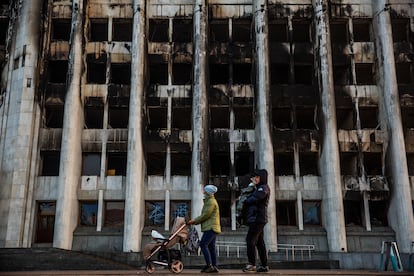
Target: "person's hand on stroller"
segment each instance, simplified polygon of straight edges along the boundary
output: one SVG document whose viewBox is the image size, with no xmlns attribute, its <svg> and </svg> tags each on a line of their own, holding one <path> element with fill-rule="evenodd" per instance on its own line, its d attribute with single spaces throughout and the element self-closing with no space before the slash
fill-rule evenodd
<svg viewBox="0 0 414 276">
<path fill-rule="evenodd" d="M 195 223 L 195 221 L 191 219 L 186 223 L 189 225 L 194 225 Z"/>
</svg>

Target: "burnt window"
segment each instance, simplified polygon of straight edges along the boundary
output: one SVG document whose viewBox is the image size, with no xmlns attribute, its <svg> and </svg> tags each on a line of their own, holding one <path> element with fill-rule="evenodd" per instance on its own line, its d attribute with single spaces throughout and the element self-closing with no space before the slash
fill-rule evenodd
<svg viewBox="0 0 414 276">
<path fill-rule="evenodd" d="M 409 34 L 410 30 L 409 25 L 409 18 L 405 19 L 392 19 L 391 25 L 392 27 L 392 32 L 393 42 L 409 42 Z"/>
<path fill-rule="evenodd" d="M 341 175 L 357 175 L 357 154 L 355 153 L 345 152 L 341 152 L 340 155 L 340 163 Z"/>
<path fill-rule="evenodd" d="M 269 24 L 269 41 L 272 42 L 286 42 L 288 41 L 287 28 L 287 23 L 285 22 L 272 22 L 270 23 Z"/>
<path fill-rule="evenodd" d="M 96 226 L 97 224 L 98 210 L 98 202 L 96 201 L 81 201 L 80 204 L 80 210 L 81 208 L 80 215 L 80 225 L 83 226 Z"/>
<path fill-rule="evenodd" d="M 336 110 L 337 128 L 339 129 L 350 130 L 354 129 L 354 113 L 352 108 L 337 108 Z"/>
<path fill-rule="evenodd" d="M 311 65 L 295 65 L 294 68 L 295 79 L 295 83 L 298 84 L 310 85 L 312 84 L 313 76 L 313 66 Z"/>
<path fill-rule="evenodd" d="M 168 65 L 163 58 L 163 56 L 159 55 L 150 55 L 149 58 L 149 84 L 167 85 L 168 83 Z"/>
<path fill-rule="evenodd" d="M 121 19 L 119 18 L 115 18 L 117 19 L 113 19 L 112 32 L 112 41 L 132 41 L 132 36 L 133 28 L 132 19 L 130 18 Z"/>
<path fill-rule="evenodd" d="M 152 153 L 147 153 L 146 162 L 147 171 L 147 175 L 158 175 L 163 176 L 165 171 L 166 160 L 166 156 L 165 152 L 154 152 Z"/>
<path fill-rule="evenodd" d="M 296 212 L 296 202 L 294 201 L 277 201 L 276 204 L 277 217 L 277 221 L 278 225 L 295 226 L 297 225 Z"/>
<path fill-rule="evenodd" d="M 69 19 L 54 19 L 56 18 L 52 19 L 52 40 L 57 41 L 68 41 L 70 40 L 71 28 L 71 20 Z"/>
<path fill-rule="evenodd" d="M 53 83 L 66 83 L 66 80 L 68 68 L 68 61 L 66 60 L 49 60 L 48 63 L 48 82 Z"/>
<path fill-rule="evenodd" d="M 108 19 L 90 19 L 89 34 L 89 41 L 92 42 L 101 42 L 108 41 Z"/>
<path fill-rule="evenodd" d="M 304 202 L 303 203 L 303 213 L 304 225 L 321 225 L 321 202 L 319 201 L 306 201 Z"/>
<path fill-rule="evenodd" d="M 175 85 L 180 85 L 191 84 L 192 74 L 192 64 L 182 63 L 173 63 L 172 76 L 172 83 Z"/>
<path fill-rule="evenodd" d="M 229 83 L 229 65 L 227 64 L 218 64 L 210 63 L 210 82 L 212 85 L 217 84 L 225 84 Z"/>
<path fill-rule="evenodd" d="M 62 128 L 63 126 L 64 112 L 64 105 L 47 105 L 45 108 L 46 115 L 45 118 L 45 126 L 48 128 Z"/>
<path fill-rule="evenodd" d="M 187 43 L 192 41 L 192 31 L 193 29 L 192 20 L 186 19 L 173 19 L 173 42 L 178 42 Z"/>
<path fill-rule="evenodd" d="M 377 128 L 378 124 L 378 113 L 379 115 L 378 107 L 359 107 L 359 114 L 361 126 L 361 128 L 366 129 L 373 129 Z"/>
<path fill-rule="evenodd" d="M 103 127 L 103 119 L 104 107 L 102 99 L 97 97 L 88 97 L 85 104 L 84 108 L 84 112 L 85 128 L 94 129 L 102 129 Z"/>
<path fill-rule="evenodd" d="M 235 19 L 234 21 L 233 19 L 232 32 L 232 41 L 237 42 L 250 42 L 251 40 L 251 20 L 249 20 Z"/>
<path fill-rule="evenodd" d="M 148 124 L 149 129 L 155 130 L 158 129 L 163 129 L 167 128 L 167 108 L 165 107 L 149 107 L 148 110 L 148 120 L 149 126 Z"/>
<path fill-rule="evenodd" d="M 234 127 L 236 129 L 254 129 L 254 125 L 253 106 L 236 106 L 238 107 L 234 107 L 233 112 L 234 110 L 234 120 L 235 118 Z"/>
<path fill-rule="evenodd" d="M 311 41 L 310 36 L 310 26 L 311 26 L 310 22 L 304 21 L 295 21 L 294 20 L 293 25 L 292 42 L 299 43 L 304 43 L 309 42 Z"/>
<path fill-rule="evenodd" d="M 192 157 L 191 153 L 179 153 L 173 152 L 175 153 L 171 153 L 171 175 L 181 175 L 190 176 L 191 174 L 191 161 Z"/>
<path fill-rule="evenodd" d="M 212 129 L 217 128 L 229 128 L 230 124 L 229 119 L 230 121 L 229 112 L 229 108 L 227 107 L 210 107 L 210 124 Z"/>
<path fill-rule="evenodd" d="M 409 175 L 414 176 L 414 153 L 407 153 L 407 157 L 408 171 Z"/>
<path fill-rule="evenodd" d="M 378 226 L 388 226 L 387 213 L 387 205 L 386 201 L 380 200 L 378 201 L 369 201 L 369 208 L 370 214 L 371 224 L 373 227 Z"/>
<path fill-rule="evenodd" d="M 229 153 L 225 152 L 210 152 L 210 175 L 213 176 L 222 176 L 229 175 L 230 169 L 230 157 Z"/>
<path fill-rule="evenodd" d="M 363 153 L 364 157 L 364 164 L 365 170 L 367 175 L 372 176 L 378 175 L 382 175 L 382 153 L 366 152 Z"/>
<path fill-rule="evenodd" d="M 285 129 L 292 128 L 292 124 L 291 109 L 289 108 L 273 108 L 272 116 L 273 124 L 276 128 Z"/>
<path fill-rule="evenodd" d="M 250 63 L 244 63 L 240 64 L 233 64 L 233 84 L 250 84 L 252 83 L 251 79 L 252 67 Z"/>
<path fill-rule="evenodd" d="M 41 175 L 44 176 L 58 176 L 59 174 L 60 156 L 60 152 L 56 151 L 43 151 L 39 154 L 41 155 L 42 164 L 42 168 Z"/>
<path fill-rule="evenodd" d="M 254 152 L 235 152 L 234 154 L 235 170 L 236 176 L 240 176 L 247 175 L 254 170 Z"/>
<path fill-rule="evenodd" d="M 273 63 L 272 62 L 270 70 L 271 80 L 271 84 L 289 84 L 289 73 L 290 69 L 289 64 L 285 64 Z"/>
<path fill-rule="evenodd" d="M 169 28 L 169 23 L 168 19 L 149 19 L 149 35 L 148 37 L 149 41 L 154 42 L 168 42 L 169 40 L 168 30 Z"/>
<path fill-rule="evenodd" d="M 402 107 L 401 110 L 402 123 L 404 128 L 414 128 L 414 109 L 410 107 Z"/>
<path fill-rule="evenodd" d="M 125 202 L 123 201 L 105 201 L 104 206 L 105 210 L 104 211 L 104 226 L 113 227 L 122 227 L 124 224 Z"/>
<path fill-rule="evenodd" d="M 213 20 L 209 26 L 210 28 L 210 41 L 215 42 L 228 42 L 229 40 L 229 28 L 228 21 L 226 20 Z"/>
<path fill-rule="evenodd" d="M 361 85 L 371 85 L 375 84 L 374 79 L 374 69 L 373 64 L 367 63 L 356 63 L 355 66 L 356 80 L 356 84 Z"/>
<path fill-rule="evenodd" d="M 191 117 L 192 108 L 190 107 L 173 107 L 172 114 L 172 128 L 176 128 L 182 130 L 191 130 L 191 124 L 192 124 L 191 120 L 192 116 Z"/>
<path fill-rule="evenodd" d="M 299 129 L 315 129 L 315 121 L 314 123 L 315 118 L 314 113 L 315 111 L 313 107 L 307 108 L 309 107 L 305 107 L 301 108 L 299 107 L 295 109 L 296 119 L 296 128 Z"/>
<path fill-rule="evenodd" d="M 105 54 L 101 55 L 97 58 L 96 59 L 95 54 L 88 54 L 87 57 L 87 81 L 88 83 L 101 84 L 105 84 L 106 82 L 106 68 L 107 58 Z"/>
<path fill-rule="evenodd" d="M 348 28 L 346 22 L 332 22 L 330 26 L 331 36 L 331 43 L 334 44 L 344 44 L 348 43 Z"/>
<path fill-rule="evenodd" d="M 108 123 L 111 128 L 128 128 L 129 116 L 129 110 L 128 106 L 116 106 L 110 105 L 108 109 Z"/>
<path fill-rule="evenodd" d="M 98 176 L 100 175 L 101 163 L 101 154 L 99 153 L 83 153 L 82 156 L 82 175 L 89 176 L 95 175 Z"/>
<path fill-rule="evenodd" d="M 318 170 L 318 165 L 319 161 L 317 153 L 300 153 L 299 160 L 299 164 L 300 174 L 301 176 L 308 175 L 319 175 Z"/>
<path fill-rule="evenodd" d="M 294 158 L 293 153 L 277 153 L 275 156 L 275 175 L 279 176 L 294 175 Z"/>
<path fill-rule="evenodd" d="M 397 82 L 399 84 L 409 84 L 413 82 L 414 80 L 414 70 L 410 63 L 395 63 L 396 70 Z"/>
<path fill-rule="evenodd" d="M 354 21 L 353 24 L 353 40 L 356 42 L 367 42 L 372 41 L 371 34 L 371 24 L 370 22 L 362 21 Z"/>
<path fill-rule="evenodd" d="M 111 63 L 111 83 L 116 84 L 130 85 L 131 75 L 131 64 L 129 63 Z"/>
<path fill-rule="evenodd" d="M 361 201 L 355 200 L 345 200 L 344 203 L 344 208 L 345 222 L 346 226 L 362 226 L 362 213 L 363 215 L 362 208 L 363 204 Z"/>
<path fill-rule="evenodd" d="M 334 84 L 337 85 L 348 85 L 352 82 L 350 82 L 352 74 L 351 73 L 351 69 L 350 64 L 343 64 L 341 65 L 334 65 L 333 68 L 333 72 Z"/>
<path fill-rule="evenodd" d="M 127 153 L 121 153 L 117 152 L 117 153 L 108 152 L 107 155 L 107 175 L 119 175 L 126 176 L 127 160 Z"/>
<path fill-rule="evenodd" d="M 4 45 L 6 44 L 6 40 L 8 28 L 8 20 L 4 18 L 1 18 L 0 21 L 0 45 Z"/>
</svg>

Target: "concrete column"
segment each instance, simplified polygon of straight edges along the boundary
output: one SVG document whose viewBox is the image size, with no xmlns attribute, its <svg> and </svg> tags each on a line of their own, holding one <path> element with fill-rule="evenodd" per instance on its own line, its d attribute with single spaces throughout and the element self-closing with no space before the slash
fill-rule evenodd
<svg viewBox="0 0 414 276">
<path fill-rule="evenodd" d="M 36 0 L 29 3 L 22 3 L 16 13 L 17 18 L 14 23 L 12 49 L 5 70 L 10 69 L 2 77 L 7 76 L 9 84 L 0 86 L 6 89 L 4 102 L 0 103 L 0 107 L 2 111 L 2 121 L 0 143 L 2 147 L 1 153 L 0 182 L 0 207 L 1 211 L 0 228 L 2 233 L 0 237 L 0 247 L 14 247 L 31 246 L 28 241 L 31 204 L 28 200 L 32 199 L 33 181 L 34 176 L 32 171 L 33 167 L 31 163 L 33 154 L 36 154 L 38 127 L 39 108 L 35 102 L 35 94 L 37 86 L 37 69 L 39 37 L 41 17 L 40 1 Z"/>
<path fill-rule="evenodd" d="M 145 4 L 146 0 L 134 0 L 133 7 L 134 16 L 133 21 L 132 53 L 131 70 L 131 80 L 129 121 L 128 138 L 128 149 L 125 200 L 125 216 L 124 225 L 123 252 L 137 252 L 141 250 L 141 245 L 142 239 L 141 235 L 144 224 L 144 212 L 145 208 L 144 197 L 144 182 L 145 176 L 144 157 L 144 153 L 142 137 L 143 128 L 142 124 L 145 84 L 145 78 L 144 74 L 145 70 L 146 57 L 145 12 L 146 8 Z"/>
<path fill-rule="evenodd" d="M 270 188 L 270 196 L 268 208 L 268 223 L 265 228 L 265 239 L 269 251 L 277 251 L 277 234 L 276 211 L 275 183 L 274 160 L 274 156 L 271 131 L 271 123 L 270 78 L 269 50 L 268 43 L 267 4 L 267 0 L 253 0 L 254 24 L 253 30 L 255 37 L 254 53 L 256 62 L 256 82 L 255 86 L 256 114 L 255 139 L 255 161 L 257 168 L 268 170 L 268 184 Z"/>
<path fill-rule="evenodd" d="M 387 138 L 387 143 L 384 148 L 386 156 L 386 170 L 390 177 L 391 198 L 388 213 L 389 224 L 396 233 L 396 238 L 400 252 L 409 254 L 411 242 L 414 241 L 414 222 L 412 210 L 412 202 L 408 172 L 404 135 L 401 119 L 401 113 L 395 66 L 390 15 L 386 5 L 388 1 L 382 0 L 372 1 L 373 9 L 373 24 L 376 41 L 378 67 L 380 103 L 379 107 L 380 111 L 380 116 L 381 128 L 386 130 Z"/>
<path fill-rule="evenodd" d="M 72 6 L 72 28 L 70 42 L 71 47 L 69 55 L 68 75 L 67 84 L 67 92 L 65 101 L 60 163 L 57 197 L 53 247 L 70 250 L 72 248 L 73 232 L 77 226 L 78 218 L 78 212 L 77 189 L 80 182 L 82 158 L 81 139 L 83 127 L 83 105 L 81 101 L 81 87 L 83 44 L 82 46 L 83 32 L 83 0 L 74 0 Z"/>
<path fill-rule="evenodd" d="M 330 252 L 346 252 L 347 248 L 345 226 L 343 202 L 341 184 L 340 165 L 336 118 L 335 99 L 333 79 L 332 59 L 330 37 L 329 20 L 327 10 L 328 8 L 326 0 L 313 0 L 313 5 L 315 13 L 315 50 L 314 54 L 315 58 L 315 67 L 318 74 L 318 83 L 320 98 L 320 117 L 321 123 L 320 128 L 321 132 L 320 147 L 320 161 L 322 188 L 323 195 L 322 208 L 322 218 L 323 224 L 327 232 L 328 247 Z"/>
<path fill-rule="evenodd" d="M 207 71 L 208 73 L 207 38 L 208 33 L 207 29 L 208 11 L 206 0 L 196 0 L 194 5 L 193 24 L 193 46 L 194 50 L 193 89 L 192 116 L 192 162 L 191 166 L 192 182 L 192 195 L 191 212 L 194 217 L 201 214 L 202 202 L 202 190 L 204 185 L 207 184 L 208 178 L 209 151 L 208 126 L 208 100 Z"/>
</svg>

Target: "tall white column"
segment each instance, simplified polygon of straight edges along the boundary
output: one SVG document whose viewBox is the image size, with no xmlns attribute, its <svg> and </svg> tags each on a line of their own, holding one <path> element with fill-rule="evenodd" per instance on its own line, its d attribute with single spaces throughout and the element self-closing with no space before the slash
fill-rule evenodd
<svg viewBox="0 0 414 276">
<path fill-rule="evenodd" d="M 267 0 L 253 0 L 254 23 L 255 47 L 254 51 L 256 63 L 256 78 L 255 91 L 256 109 L 255 144 L 255 158 L 257 167 L 261 169 L 266 169 L 268 173 L 268 184 L 270 188 L 270 196 L 268 208 L 268 223 L 265 228 L 265 239 L 269 251 L 277 251 L 277 229 L 276 216 L 275 183 L 274 160 L 274 156 L 271 131 L 271 124 L 270 77 L 269 50 L 268 41 L 267 4 Z"/>
<path fill-rule="evenodd" d="M 65 100 L 60 162 L 58 186 L 58 191 L 56 207 L 53 247 L 70 250 L 72 248 L 73 232 L 77 224 L 79 210 L 76 191 L 80 181 L 82 158 L 81 139 L 83 127 L 83 106 L 81 99 L 82 53 L 83 48 L 82 44 L 83 34 L 83 0 L 74 0 L 72 6 L 72 28 L 70 42 L 71 46 L 69 56 L 67 87 L 67 92 Z"/>
<path fill-rule="evenodd" d="M 207 28 L 208 12 L 206 0 L 196 0 L 194 5 L 193 24 L 193 43 L 194 53 L 193 57 L 194 61 L 193 78 L 192 126 L 192 162 L 191 166 L 192 182 L 192 195 L 191 212 L 193 216 L 197 216 L 201 213 L 202 203 L 202 190 L 204 185 L 207 184 L 208 178 L 209 151 L 208 126 L 208 99 L 207 95 L 208 91 L 207 82 L 208 62 L 207 49 Z"/>
<path fill-rule="evenodd" d="M 412 202 L 408 172 L 404 135 L 401 118 L 401 113 L 395 65 L 392 36 L 391 22 L 389 12 L 386 5 L 388 1 L 382 0 L 376 0 L 371 2 L 373 3 L 373 24 L 376 40 L 377 56 L 379 72 L 379 84 L 378 82 L 380 97 L 380 119 L 382 129 L 386 130 L 387 136 L 387 143 L 384 148 L 386 156 L 387 170 L 391 177 L 391 198 L 388 213 L 389 224 L 395 232 L 398 245 L 400 252 L 409 253 L 411 244 L 414 239 L 414 220 L 412 210 Z"/>
<path fill-rule="evenodd" d="M 331 49 L 328 12 L 327 0 L 313 0 L 313 6 L 315 14 L 314 25 L 315 23 L 315 67 L 318 74 L 318 81 L 320 100 L 321 135 L 320 144 L 320 161 L 322 188 L 323 193 L 322 210 L 322 218 L 323 224 L 327 232 L 328 247 L 330 252 L 346 252 L 347 248 L 345 227 L 344 212 L 341 183 L 339 152 L 337 130 L 334 87 L 333 82 L 332 56 Z"/>
<path fill-rule="evenodd" d="M 132 51 L 131 74 L 130 106 L 129 117 L 127 169 L 126 180 L 125 203 L 125 218 L 124 225 L 123 252 L 137 252 L 141 250 L 142 235 L 142 231 L 144 224 L 144 212 L 145 208 L 144 197 L 144 184 L 145 174 L 143 140 L 142 142 L 143 128 L 143 110 L 145 87 L 145 78 L 144 74 L 145 70 L 146 56 L 145 48 L 146 43 L 145 22 L 146 22 L 145 13 L 146 8 L 145 4 L 146 0 L 134 0 L 133 7 L 134 14 L 133 23 Z"/>
</svg>

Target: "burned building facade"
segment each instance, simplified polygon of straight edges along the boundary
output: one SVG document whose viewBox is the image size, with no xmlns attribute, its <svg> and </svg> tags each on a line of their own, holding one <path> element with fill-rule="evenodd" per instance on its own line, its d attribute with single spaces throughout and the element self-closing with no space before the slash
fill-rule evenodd
<svg viewBox="0 0 414 276">
<path fill-rule="evenodd" d="M 378 253 L 384 240 L 396 240 L 402 253 L 409 253 L 414 236 L 414 6 L 411 0 L 168 0 L 58 0 L 4 1 L 0 3 L 0 53 L 1 73 L 0 108 L 0 247 L 30 247 L 48 244 L 54 247 L 73 250 L 124 252 L 140 252 L 151 228 L 168 231 L 176 215 L 191 217 L 201 213 L 202 187 L 208 183 L 216 185 L 224 232 L 220 237 L 223 241 L 244 241 L 245 230 L 236 216 L 235 204 L 240 189 L 248 185 L 250 173 L 256 168 L 268 169 L 271 194 L 266 239 L 271 251 L 277 252 L 279 244 L 313 244 L 318 252 L 341 256 Z M 355 262 L 347 266 L 356 268 L 367 264 Z"/>
</svg>

